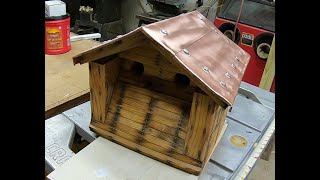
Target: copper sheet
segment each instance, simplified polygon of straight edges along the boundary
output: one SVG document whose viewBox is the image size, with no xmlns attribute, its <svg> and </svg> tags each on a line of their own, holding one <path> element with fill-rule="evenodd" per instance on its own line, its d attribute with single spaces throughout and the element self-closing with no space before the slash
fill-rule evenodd
<svg viewBox="0 0 320 180">
<path fill-rule="evenodd" d="M 177 61 L 193 74 L 195 77 L 213 93 L 221 97 L 223 102 L 229 105 L 233 104 L 236 95 L 245 70 L 250 59 L 249 54 L 244 51 L 238 46 L 224 35 L 207 19 L 200 13 L 196 11 L 184 14 L 169 19 L 142 27 L 143 31 L 151 38 L 156 41 L 170 52 L 175 55 Z M 182 50 L 186 48 L 189 53 L 188 55 Z M 165 30 L 168 34 L 161 33 L 161 29 Z"/>
<path fill-rule="evenodd" d="M 147 25 L 137 29 L 129 33 L 130 34 L 142 32 L 153 41 L 159 44 L 172 55 L 169 60 L 184 70 L 187 70 L 189 75 L 196 78 L 196 83 L 210 96 L 216 96 L 229 106 L 233 104 L 243 76 L 251 56 L 243 50 L 219 31 L 213 24 L 200 13 L 196 11 L 188 13 L 158 22 Z M 80 54 L 76 58 L 83 56 L 90 57 L 90 52 L 94 52 L 102 49 L 107 50 L 109 46 L 112 47 L 120 39 L 125 39 L 128 35 L 128 33 L 120 38 L 114 39 L 92 50 Z M 183 49 L 187 49 L 189 53 L 187 55 Z M 88 60 L 93 61 L 94 59 Z"/>
</svg>

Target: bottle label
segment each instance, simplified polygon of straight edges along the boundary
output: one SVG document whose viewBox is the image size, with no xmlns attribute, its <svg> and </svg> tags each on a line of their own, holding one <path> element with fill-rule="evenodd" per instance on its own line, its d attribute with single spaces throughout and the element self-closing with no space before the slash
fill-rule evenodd
<svg viewBox="0 0 320 180">
<path fill-rule="evenodd" d="M 50 49 L 59 49 L 63 48 L 63 41 L 62 37 L 61 26 L 56 26 L 58 27 L 46 27 L 46 32 L 47 48 Z"/>
</svg>

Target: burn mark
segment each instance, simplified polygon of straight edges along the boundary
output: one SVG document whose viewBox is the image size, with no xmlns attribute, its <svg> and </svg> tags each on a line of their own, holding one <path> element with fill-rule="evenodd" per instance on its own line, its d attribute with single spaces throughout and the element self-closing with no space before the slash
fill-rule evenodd
<svg viewBox="0 0 320 180">
<path fill-rule="evenodd" d="M 176 148 L 178 144 L 178 138 L 179 132 L 180 132 L 183 125 L 184 125 L 187 118 L 186 116 L 187 112 L 187 108 L 183 108 L 183 109 L 178 122 L 178 126 L 175 130 L 175 137 L 173 138 L 173 142 L 171 143 L 171 147 L 169 151 L 168 152 L 170 157 L 174 153 Z M 187 146 L 186 149 L 188 148 Z"/>
<path fill-rule="evenodd" d="M 201 155 L 201 150 L 199 150 L 198 153 L 198 159 L 200 159 Z"/>
<path fill-rule="evenodd" d="M 138 153 L 140 153 L 141 152 L 139 148 L 135 148 L 134 150 Z"/>
<path fill-rule="evenodd" d="M 157 101 L 157 99 L 153 98 L 151 98 L 149 102 L 149 111 L 146 115 L 144 121 L 142 129 L 141 129 L 139 137 L 137 139 L 137 143 L 140 144 L 144 141 L 143 136 L 144 138 L 145 132 L 147 129 L 152 116 L 153 109 L 155 105 L 155 104 Z"/>
<path fill-rule="evenodd" d="M 161 54 L 157 53 L 157 55 L 155 57 L 155 62 L 158 67 L 160 64 Z"/>
<path fill-rule="evenodd" d="M 172 166 L 172 162 L 169 160 L 167 160 L 166 163 L 167 164 L 170 166 Z"/>
<path fill-rule="evenodd" d="M 122 107 L 121 109 L 121 106 L 123 101 L 122 99 L 124 98 L 125 86 L 126 85 L 120 84 L 120 94 L 118 102 L 118 105 L 116 109 L 116 113 L 115 111 L 113 118 L 112 116 L 111 131 L 113 133 L 117 132 L 116 131 L 117 123 L 118 122 Z"/>
</svg>

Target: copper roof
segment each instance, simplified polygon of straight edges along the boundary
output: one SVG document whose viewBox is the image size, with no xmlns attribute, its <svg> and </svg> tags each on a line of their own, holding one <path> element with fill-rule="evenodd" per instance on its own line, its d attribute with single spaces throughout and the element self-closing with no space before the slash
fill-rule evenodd
<svg viewBox="0 0 320 180">
<path fill-rule="evenodd" d="M 133 31 L 84 52 L 74 57 L 74 64 L 79 63 L 81 64 L 92 61 L 133 48 L 142 44 L 147 40 L 153 42 L 155 48 L 168 58 L 169 61 L 185 71 L 187 76 L 192 80 L 206 93 L 212 98 L 216 100 L 221 101 L 229 105 L 233 104 L 243 76 L 251 56 L 243 50 L 219 31 L 214 25 L 199 12 L 196 11 L 184 14 L 165 20 L 140 27 Z"/>
</svg>

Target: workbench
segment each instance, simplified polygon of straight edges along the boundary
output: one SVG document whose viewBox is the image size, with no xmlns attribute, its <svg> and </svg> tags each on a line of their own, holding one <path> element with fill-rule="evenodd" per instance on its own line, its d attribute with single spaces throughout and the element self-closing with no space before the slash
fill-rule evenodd
<svg viewBox="0 0 320 180">
<path fill-rule="evenodd" d="M 45 55 L 45 119 L 61 113 L 64 111 L 82 103 L 90 99 L 89 90 L 89 72 L 87 64 L 74 66 L 73 64 L 72 57 L 78 54 L 83 51 L 100 44 L 101 43 L 93 40 L 79 40 L 81 41 L 71 42 L 71 49 L 69 52 L 59 55 Z"/>
<path fill-rule="evenodd" d="M 46 120 L 46 145 L 45 149 L 46 171 L 50 173 L 48 179 L 97 179 L 101 178 L 110 179 L 185 179 L 195 180 L 198 179 L 202 180 L 223 179 L 245 179 L 250 173 L 274 133 L 275 127 L 275 98 L 274 94 L 246 83 L 242 82 L 234 105 L 228 112 L 226 120 L 226 128 L 209 162 L 205 168 L 203 173 L 198 177 L 184 172 L 142 155 L 96 135 L 94 132 L 90 131 L 89 127 L 91 116 L 90 102 L 83 103 L 58 115 Z M 70 150 L 75 132 L 91 143 L 88 146 L 76 154 Z M 246 141 L 243 146 L 238 147 L 231 143 L 231 138 L 235 135 L 243 137 Z"/>
</svg>

